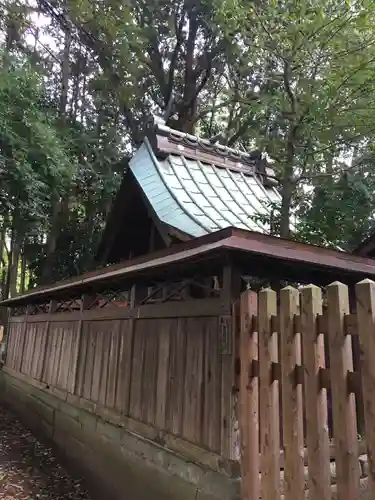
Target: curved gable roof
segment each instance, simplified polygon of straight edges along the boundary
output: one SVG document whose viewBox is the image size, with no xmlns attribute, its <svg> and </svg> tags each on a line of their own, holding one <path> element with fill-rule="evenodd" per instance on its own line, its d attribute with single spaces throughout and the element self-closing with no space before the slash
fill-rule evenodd
<svg viewBox="0 0 375 500">
<path fill-rule="evenodd" d="M 280 195 L 274 186 L 265 186 L 256 173 L 228 167 L 210 162 L 204 162 L 190 154 L 188 158 L 182 147 L 181 154 L 171 153 L 162 157 L 156 156 L 147 137 L 140 148 L 129 163 L 129 167 L 146 197 L 160 220 L 164 223 L 177 229 L 193 237 L 201 236 L 228 227 L 268 233 L 270 228 L 267 223 L 273 204 L 280 202 Z"/>
</svg>

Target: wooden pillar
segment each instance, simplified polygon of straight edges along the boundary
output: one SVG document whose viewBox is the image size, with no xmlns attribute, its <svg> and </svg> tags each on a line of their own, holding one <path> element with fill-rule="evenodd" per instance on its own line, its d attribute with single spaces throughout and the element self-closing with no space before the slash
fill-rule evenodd
<svg viewBox="0 0 375 500">
<path fill-rule="evenodd" d="M 221 297 L 223 300 L 223 304 L 228 304 L 230 308 L 234 302 L 239 300 L 241 292 L 241 273 L 239 269 L 229 260 L 228 263 L 223 267 L 222 274 L 222 286 Z"/>
<path fill-rule="evenodd" d="M 133 284 L 131 290 L 131 307 L 134 308 L 140 305 L 141 301 L 146 298 L 148 293 L 147 294 L 148 289 L 145 285 L 139 284 Z"/>
<path fill-rule="evenodd" d="M 227 459 L 239 461 L 240 457 L 239 431 L 238 416 L 238 391 L 239 381 L 236 372 L 236 368 L 239 358 L 239 325 L 238 308 L 241 289 L 241 275 L 239 270 L 229 259 L 222 268 L 222 288 L 221 292 L 222 306 L 222 315 L 219 320 L 218 327 L 218 341 L 220 341 L 223 328 L 227 329 L 224 334 L 231 337 L 225 342 L 228 347 L 225 351 L 221 352 L 222 364 L 221 389 L 222 400 L 221 405 L 221 454 Z"/>
</svg>

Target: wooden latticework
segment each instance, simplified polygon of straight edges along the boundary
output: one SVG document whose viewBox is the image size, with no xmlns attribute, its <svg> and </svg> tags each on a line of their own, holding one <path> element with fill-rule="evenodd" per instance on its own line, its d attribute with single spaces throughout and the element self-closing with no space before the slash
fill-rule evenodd
<svg viewBox="0 0 375 500">
<path fill-rule="evenodd" d="M 375 498 L 375 317 L 375 283 L 367 280 L 356 285 L 357 311 L 350 315 L 348 287 L 336 282 L 327 287 L 326 306 L 323 314 L 322 290 L 314 285 L 304 287 L 300 290 L 290 287 L 283 288 L 278 301 L 276 292 L 266 289 L 258 293 L 247 291 L 242 294 L 240 310 L 241 327 L 240 338 L 240 406 L 242 496 L 243 500 L 299 500 L 307 497 L 311 500 L 331 500 L 334 490 L 340 500 L 357 500 L 361 498 Z M 368 460 L 367 497 L 359 496 L 363 481 L 359 458 L 359 448 L 363 452 L 364 442 Z M 354 362 L 352 336 L 359 336 L 361 347 L 361 360 Z M 362 419 L 364 423 L 363 443 L 358 442 L 357 425 Z M 332 458 L 335 472 L 332 476 Z"/>
<path fill-rule="evenodd" d="M 124 307 L 129 307 L 131 302 L 131 290 L 123 290 L 109 289 L 98 293 L 93 297 L 88 297 L 87 304 L 87 309 L 94 309 L 98 308 L 101 309 L 115 307 L 123 308 Z"/>
</svg>

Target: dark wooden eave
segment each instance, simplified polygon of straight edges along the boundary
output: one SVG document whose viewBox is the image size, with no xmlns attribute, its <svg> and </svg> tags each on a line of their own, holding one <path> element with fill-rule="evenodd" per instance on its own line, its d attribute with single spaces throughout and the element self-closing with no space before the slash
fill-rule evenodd
<svg viewBox="0 0 375 500">
<path fill-rule="evenodd" d="M 36 288 L 23 295 L 9 299 L 1 303 L 2 307 L 25 304 L 31 301 L 45 300 L 62 295 L 67 296 L 77 293 L 86 293 L 112 286 L 128 285 L 142 279 L 151 280 L 186 277 L 189 272 L 196 274 L 209 267 L 216 270 L 225 263 L 228 255 L 243 274 L 255 276 L 267 276 L 273 279 L 288 279 L 303 283 L 311 282 L 315 284 L 325 285 L 337 279 L 350 285 L 365 278 L 375 279 L 375 266 L 373 260 L 343 252 L 295 242 L 275 237 L 238 229 L 228 228 L 152 254 L 111 266 L 68 280 L 62 281 L 50 286 Z"/>
</svg>

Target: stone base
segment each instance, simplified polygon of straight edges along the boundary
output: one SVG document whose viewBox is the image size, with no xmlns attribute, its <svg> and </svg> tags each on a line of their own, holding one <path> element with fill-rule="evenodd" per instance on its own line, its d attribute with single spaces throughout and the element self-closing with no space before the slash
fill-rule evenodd
<svg viewBox="0 0 375 500">
<path fill-rule="evenodd" d="M 36 432 L 52 441 L 72 466 L 87 478 L 95 497 L 113 500 L 205 500 L 239 500 L 239 480 L 194 462 L 171 450 L 139 435 L 107 421 L 95 414 L 65 401 L 47 389 L 38 388 L 17 376 L 0 371 L 0 386 L 2 398 L 18 415 L 25 424 Z"/>
</svg>

